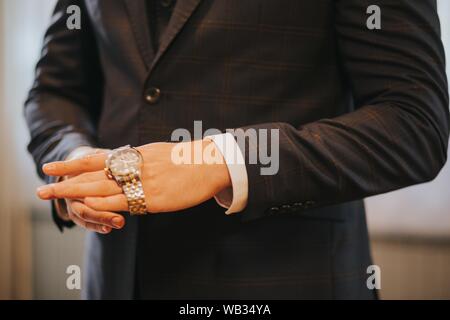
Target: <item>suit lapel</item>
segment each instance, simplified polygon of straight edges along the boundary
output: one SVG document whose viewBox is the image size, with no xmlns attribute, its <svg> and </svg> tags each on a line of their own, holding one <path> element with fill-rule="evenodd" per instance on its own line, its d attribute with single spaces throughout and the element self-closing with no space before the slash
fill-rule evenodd
<svg viewBox="0 0 450 320">
<path fill-rule="evenodd" d="M 149 71 L 153 69 L 173 41 L 191 16 L 202 0 L 177 0 L 176 4 L 169 23 L 166 30 L 163 35 L 160 44 L 158 51 Z"/>
<path fill-rule="evenodd" d="M 147 68 L 150 69 L 154 55 L 151 43 L 149 27 L 149 23 L 147 15 L 147 9 L 145 0 L 122 0 L 125 4 L 136 40 L 143 60 Z"/>
</svg>

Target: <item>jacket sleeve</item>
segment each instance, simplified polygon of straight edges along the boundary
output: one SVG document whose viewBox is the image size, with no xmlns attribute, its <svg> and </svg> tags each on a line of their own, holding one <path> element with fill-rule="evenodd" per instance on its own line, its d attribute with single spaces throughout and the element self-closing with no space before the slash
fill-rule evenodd
<svg viewBox="0 0 450 320">
<path fill-rule="evenodd" d="M 37 167 L 38 174 L 49 183 L 50 179 L 45 177 L 41 169 L 43 164 L 64 159 L 74 149 L 80 146 L 90 146 L 96 144 L 96 125 L 101 109 L 102 77 L 95 39 L 83 1 L 77 1 L 59 0 L 56 5 L 51 23 L 46 32 L 41 56 L 36 67 L 35 80 L 25 103 L 24 113 L 31 135 L 31 140 L 27 148 L 33 157 Z M 69 14 L 66 9 L 72 5 L 77 5 L 81 10 L 81 29 L 70 30 L 66 25 Z M 59 219 L 53 207 L 53 217 L 59 228 L 72 225 Z"/>
<path fill-rule="evenodd" d="M 249 195 L 247 208 L 243 213 L 243 220 L 255 219 L 274 213 L 295 211 L 282 208 L 306 209 L 342 203 L 428 181 L 434 179 L 446 161 L 449 134 L 448 89 L 445 71 L 445 56 L 440 37 L 440 29 L 435 0 L 410 1 L 406 0 L 384 0 L 376 1 L 382 12 L 382 30 L 369 30 L 366 25 L 368 1 L 356 0 L 335 0 L 335 24 L 340 58 L 345 74 L 353 95 L 355 111 L 333 119 L 325 119 L 297 127 L 284 123 L 273 123 L 250 126 L 255 129 L 279 129 L 279 172 L 272 176 L 263 176 L 259 173 L 262 166 L 249 164 L 249 150 L 257 151 L 265 147 L 260 144 L 241 146 L 245 150 L 249 185 Z M 270 146 L 264 152 L 271 153 Z"/>
</svg>

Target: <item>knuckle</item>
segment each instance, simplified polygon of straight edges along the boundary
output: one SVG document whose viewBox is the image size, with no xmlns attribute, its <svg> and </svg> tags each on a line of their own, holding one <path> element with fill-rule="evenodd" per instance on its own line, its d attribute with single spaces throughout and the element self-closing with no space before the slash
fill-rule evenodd
<svg viewBox="0 0 450 320">
<path fill-rule="evenodd" d="M 96 231 L 100 233 L 105 234 L 109 233 L 109 228 L 105 227 L 106 226 L 96 225 Z"/>
<path fill-rule="evenodd" d="M 91 220 L 95 222 L 95 223 L 102 224 L 102 226 L 106 222 L 108 221 L 105 216 L 105 215 L 98 212 L 94 212 L 94 213 Z"/>
<path fill-rule="evenodd" d="M 54 196 L 58 196 L 58 189 L 56 185 L 55 184 L 51 184 L 49 185 L 48 186 L 49 190 L 52 195 Z"/>
<path fill-rule="evenodd" d="M 107 190 L 109 192 L 122 192 L 122 189 L 118 186 L 116 182 L 112 181 L 108 181 L 105 185 L 105 190 Z"/>
<path fill-rule="evenodd" d="M 110 223 L 111 218 L 105 215 L 103 215 L 99 217 L 99 222 L 105 225 L 109 225 Z"/>
<path fill-rule="evenodd" d="M 87 210 L 83 209 L 78 211 L 78 215 L 81 219 L 85 220 L 87 215 L 86 212 L 86 211 Z"/>
<path fill-rule="evenodd" d="M 85 168 L 89 166 L 91 161 L 91 157 L 89 156 L 85 156 L 79 159 L 79 163 L 82 168 Z"/>
<path fill-rule="evenodd" d="M 62 169 L 64 171 L 68 170 L 70 168 L 67 163 L 68 162 L 61 162 L 60 165 L 60 169 Z"/>
<path fill-rule="evenodd" d="M 90 197 L 86 197 L 88 198 L 85 198 L 85 204 L 90 207 L 95 209 L 98 205 L 98 200 L 94 198 Z"/>
<path fill-rule="evenodd" d="M 52 186 L 52 188 L 53 192 L 56 197 L 60 197 L 64 196 L 67 192 L 68 191 L 68 187 L 62 184 L 60 184 L 58 185 Z"/>
<path fill-rule="evenodd" d="M 90 172 L 86 172 L 77 176 L 78 180 L 81 182 L 88 182 L 95 181 L 96 179 L 96 177 L 94 173 Z"/>
</svg>

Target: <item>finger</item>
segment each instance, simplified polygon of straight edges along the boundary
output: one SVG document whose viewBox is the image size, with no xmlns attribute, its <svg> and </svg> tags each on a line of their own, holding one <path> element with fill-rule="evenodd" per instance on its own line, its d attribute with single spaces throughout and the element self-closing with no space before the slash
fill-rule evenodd
<svg viewBox="0 0 450 320">
<path fill-rule="evenodd" d="M 94 154 L 103 154 L 101 153 L 105 154 L 111 151 L 112 150 L 101 148 L 97 148 L 96 150 L 95 148 Z"/>
<path fill-rule="evenodd" d="M 86 172 L 90 172 L 102 170 L 105 166 L 105 161 L 107 157 L 107 153 L 93 153 L 95 154 L 90 154 L 78 159 L 48 163 L 43 166 L 43 171 L 46 175 L 51 176 L 71 176 L 80 174 Z"/>
<path fill-rule="evenodd" d="M 104 170 L 100 170 L 102 171 L 97 171 L 93 172 L 83 173 L 79 175 L 71 177 L 71 178 L 63 180 L 63 182 L 72 183 L 85 183 L 98 181 L 111 180 L 106 175 Z"/>
<path fill-rule="evenodd" d="M 95 210 L 100 211 L 104 211 L 123 212 L 128 211 L 128 204 L 127 199 L 124 194 L 120 194 L 107 197 L 89 197 L 85 198 L 84 203 L 89 207 Z"/>
<path fill-rule="evenodd" d="M 79 202 L 74 202 L 71 206 L 71 210 L 77 217 L 86 222 L 105 226 L 110 227 L 116 229 L 121 229 L 125 224 L 125 220 L 123 216 L 111 212 L 97 211 L 90 208 L 84 204 Z"/>
<path fill-rule="evenodd" d="M 72 212 L 69 215 L 70 219 L 78 226 L 88 230 L 96 232 L 102 234 L 107 234 L 111 232 L 112 230 L 110 227 L 93 223 L 87 222 L 81 219 L 76 215 Z"/>
<path fill-rule="evenodd" d="M 122 189 L 118 186 L 116 182 L 111 180 L 103 180 L 105 181 L 100 181 L 85 183 L 71 183 L 68 181 L 47 185 L 40 187 L 37 192 L 39 197 L 44 200 L 57 199 L 78 199 L 92 196 L 99 197 L 103 197 L 110 196 L 122 193 Z"/>
</svg>

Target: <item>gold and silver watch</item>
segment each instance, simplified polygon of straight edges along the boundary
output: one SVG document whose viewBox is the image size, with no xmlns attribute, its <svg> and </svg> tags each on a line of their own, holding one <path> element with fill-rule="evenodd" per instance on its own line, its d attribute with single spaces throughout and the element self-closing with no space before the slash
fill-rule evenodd
<svg viewBox="0 0 450 320">
<path fill-rule="evenodd" d="M 143 158 L 140 152 L 136 149 L 129 146 L 124 146 L 110 152 L 105 162 L 105 172 L 109 179 L 114 179 L 122 189 L 127 199 L 128 203 L 129 211 L 131 215 L 142 215 L 147 213 L 147 208 L 145 200 L 145 196 L 141 178 L 141 169 L 143 165 Z"/>
</svg>

